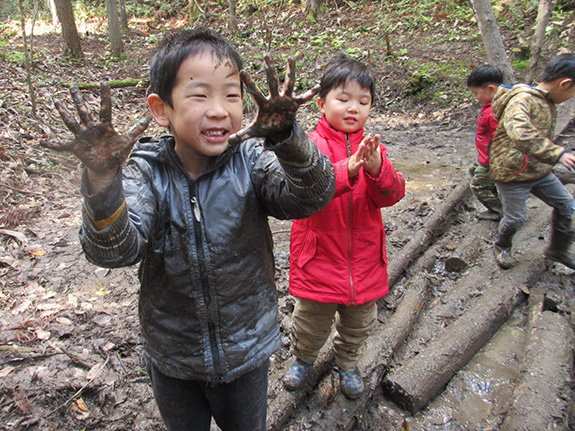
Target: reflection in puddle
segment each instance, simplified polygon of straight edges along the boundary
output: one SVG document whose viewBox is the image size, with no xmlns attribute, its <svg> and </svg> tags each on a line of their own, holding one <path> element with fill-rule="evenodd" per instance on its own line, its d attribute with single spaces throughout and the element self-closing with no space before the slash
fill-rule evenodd
<svg viewBox="0 0 575 431">
<path fill-rule="evenodd" d="M 495 429 L 501 421 L 499 415 L 505 412 L 512 398 L 515 381 L 519 378 L 518 361 L 523 353 L 527 335 L 523 329 L 526 320 L 520 310 L 516 310 L 508 322 L 500 329 L 486 346 L 478 352 L 470 363 L 456 374 L 443 393 L 434 400 L 428 407 L 409 421 L 410 431 L 421 431 L 444 430 L 448 431 L 463 430 L 486 431 Z"/>
</svg>

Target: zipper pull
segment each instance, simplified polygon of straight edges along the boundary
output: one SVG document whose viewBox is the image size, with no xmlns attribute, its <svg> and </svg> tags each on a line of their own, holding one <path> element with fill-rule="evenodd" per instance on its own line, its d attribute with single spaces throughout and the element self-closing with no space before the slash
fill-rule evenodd
<svg viewBox="0 0 575 431">
<path fill-rule="evenodd" d="M 193 197 L 192 197 L 191 201 L 193 209 L 194 216 L 197 222 L 199 223 L 201 219 L 201 213 L 199 205 L 195 196 Z"/>
</svg>

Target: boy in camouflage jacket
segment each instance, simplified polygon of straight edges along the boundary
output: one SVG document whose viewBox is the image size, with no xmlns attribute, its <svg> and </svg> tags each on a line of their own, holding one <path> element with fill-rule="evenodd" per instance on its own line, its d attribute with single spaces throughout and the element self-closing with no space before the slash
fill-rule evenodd
<svg viewBox="0 0 575 431">
<path fill-rule="evenodd" d="M 513 87 L 501 86 L 493 99 L 492 106 L 494 116 L 499 122 L 490 151 L 490 175 L 496 183 L 499 196 L 502 201 L 504 216 L 500 222 L 498 239 L 495 244 L 495 253 L 497 262 L 502 269 L 512 268 L 516 263 L 511 254 L 512 237 L 522 227 L 526 213 L 526 201 L 531 193 L 553 208 L 551 241 L 549 246 L 545 251 L 545 257 L 575 269 L 575 261 L 568 252 L 573 236 L 571 217 L 575 209 L 575 200 L 552 172 L 553 167 L 557 162 L 571 169 L 575 168 L 575 155 L 552 142 L 557 114 L 557 105 L 571 98 L 575 93 L 575 54 L 562 54 L 551 60 L 545 68 L 541 83 L 536 87 L 520 84 Z"/>
</svg>

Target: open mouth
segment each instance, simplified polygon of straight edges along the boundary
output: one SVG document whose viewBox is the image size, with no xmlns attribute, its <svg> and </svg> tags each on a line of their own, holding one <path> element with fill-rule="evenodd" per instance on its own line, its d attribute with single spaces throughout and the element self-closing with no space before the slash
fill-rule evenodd
<svg viewBox="0 0 575 431">
<path fill-rule="evenodd" d="M 224 136 L 228 133 L 227 130 L 223 129 L 212 129 L 208 130 L 204 130 L 202 133 L 206 136 L 209 137 L 220 137 Z"/>
</svg>

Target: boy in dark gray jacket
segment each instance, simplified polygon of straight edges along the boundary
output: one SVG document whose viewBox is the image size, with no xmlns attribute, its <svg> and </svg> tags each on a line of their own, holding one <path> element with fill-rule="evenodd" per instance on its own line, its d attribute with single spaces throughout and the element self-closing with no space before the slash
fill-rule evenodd
<svg viewBox="0 0 575 431">
<path fill-rule="evenodd" d="M 77 88 L 71 90 L 81 121 L 80 125 L 58 100 L 55 106 L 76 139 L 67 145 L 44 143 L 51 148 L 73 151 L 86 166 L 81 190 L 84 196 L 83 221 L 80 237 L 87 258 L 99 266 L 118 267 L 140 263 L 139 274 L 141 285 L 139 311 L 148 370 L 160 412 L 168 430 L 209 430 L 212 416 L 222 430 L 265 430 L 266 423 L 267 377 L 270 357 L 280 346 L 272 241 L 268 215 L 281 219 L 304 218 L 326 206 L 334 194 L 333 166 L 317 149 L 295 121 L 297 109 L 315 95 L 314 89 L 299 97 L 294 97 L 294 62 L 289 60 L 285 83 L 280 92 L 278 78 L 270 58 L 266 56 L 266 70 L 270 94 L 267 98 L 243 71 L 240 56 L 220 35 L 210 30 L 181 31 L 164 40 L 152 59 L 150 69 L 151 93 L 147 100 L 156 123 L 169 128 L 171 136 L 140 139 L 123 167 L 135 139 L 148 125 L 144 119 L 123 136 L 116 133 L 111 126 L 111 102 L 109 86 L 102 85 L 102 105 L 99 123 L 92 119 Z M 243 83 L 260 108 L 251 126 L 240 131 L 242 119 Z M 263 143 L 249 137 L 265 137 Z"/>
</svg>

